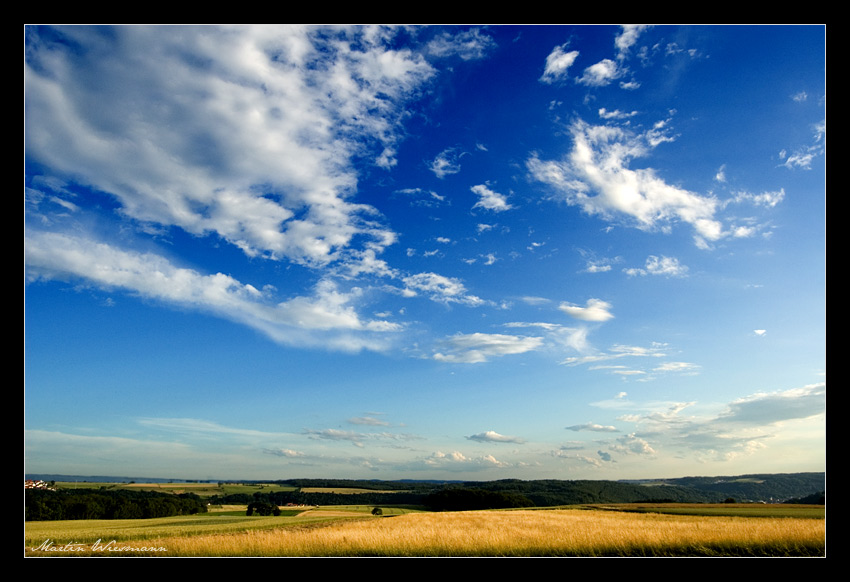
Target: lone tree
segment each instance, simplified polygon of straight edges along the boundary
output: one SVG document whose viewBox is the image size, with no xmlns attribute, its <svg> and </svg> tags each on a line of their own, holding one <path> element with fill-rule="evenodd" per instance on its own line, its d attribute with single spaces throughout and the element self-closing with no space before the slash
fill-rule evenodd
<svg viewBox="0 0 850 582">
<path fill-rule="evenodd" d="M 372 511 L 371 510 L 372 515 L 381 516 L 383 513 L 381 508 L 379 507 L 374 507 Z"/>
</svg>

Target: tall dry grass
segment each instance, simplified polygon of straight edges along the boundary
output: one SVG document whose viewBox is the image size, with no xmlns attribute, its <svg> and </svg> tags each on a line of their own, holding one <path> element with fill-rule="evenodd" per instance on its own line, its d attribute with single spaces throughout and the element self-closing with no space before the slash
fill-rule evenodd
<svg viewBox="0 0 850 582">
<path fill-rule="evenodd" d="M 159 539 L 154 542 L 168 551 L 158 555 L 181 556 L 726 556 L 798 556 L 825 555 L 825 522 L 817 519 L 713 517 L 567 510 L 546 511 L 489 511 L 407 515 L 333 524 L 309 529 L 286 529 Z"/>
</svg>

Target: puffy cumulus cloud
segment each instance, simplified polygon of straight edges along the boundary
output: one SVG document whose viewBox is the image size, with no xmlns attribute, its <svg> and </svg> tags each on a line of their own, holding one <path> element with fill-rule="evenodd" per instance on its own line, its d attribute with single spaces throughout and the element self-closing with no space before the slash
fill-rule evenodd
<svg viewBox="0 0 850 582">
<path fill-rule="evenodd" d="M 469 457 L 458 451 L 453 451 L 449 453 L 445 453 L 441 451 L 437 451 L 421 462 L 421 468 L 426 469 L 438 469 L 450 471 L 474 471 L 495 468 L 504 468 L 509 466 L 509 464 L 498 460 L 492 455 L 486 455 L 478 457 Z"/>
<path fill-rule="evenodd" d="M 569 44 L 568 43 L 555 47 L 550 54 L 546 58 L 544 71 L 540 79 L 542 82 L 550 84 L 560 80 L 566 77 L 569 69 L 572 66 L 579 55 L 579 50 L 567 51 Z"/>
<path fill-rule="evenodd" d="M 650 445 L 648 441 L 631 433 L 617 439 L 616 444 L 612 445 L 611 449 L 617 452 L 642 455 L 654 455 L 656 452 Z"/>
<path fill-rule="evenodd" d="M 592 126 L 582 120 L 571 125 L 572 151 L 561 160 L 545 161 L 534 155 L 526 162 L 531 177 L 550 186 L 558 199 L 579 207 L 589 214 L 598 215 L 607 220 L 622 220 L 642 230 L 666 229 L 675 221 L 685 222 L 695 230 L 695 242 L 702 247 L 725 236 L 722 225 L 716 216 L 719 204 L 716 199 L 700 195 L 666 183 L 650 168 L 632 169 L 628 166 L 633 159 L 646 156 L 653 146 L 664 141 L 656 128 L 640 135 L 615 126 Z"/>
<path fill-rule="evenodd" d="M 542 346 L 543 338 L 539 337 L 519 336 L 500 334 L 472 333 L 474 334 L 457 334 L 443 341 L 444 352 L 438 352 L 434 354 L 433 358 L 438 361 L 454 363 L 477 363 L 486 362 L 489 358 L 523 353 L 535 350 Z"/>
<path fill-rule="evenodd" d="M 491 430 L 465 437 L 469 440 L 481 442 L 504 443 L 522 444 L 526 441 L 520 437 L 503 435 Z"/>
<path fill-rule="evenodd" d="M 290 345 L 322 345 L 348 351 L 364 349 L 380 350 L 388 348 L 386 333 L 401 331 L 400 325 L 381 319 L 364 319 L 357 312 L 355 306 L 363 292 L 357 286 L 342 292 L 333 280 L 321 279 L 310 296 L 300 296 L 276 303 L 274 287 L 266 286 L 260 289 L 222 273 L 204 274 L 192 269 L 178 266 L 160 255 L 124 250 L 103 242 L 75 236 L 29 229 L 25 236 L 25 258 L 30 279 L 55 279 L 73 282 L 82 282 L 108 289 L 117 289 L 177 306 L 193 308 L 252 327 L 278 342 Z"/>
<path fill-rule="evenodd" d="M 43 168 L 45 176 L 69 180 L 113 197 L 123 215 L 145 224 L 179 228 L 194 235 L 215 235 L 250 254 L 320 267 L 346 258 L 345 250 L 362 240 L 378 251 L 394 240 L 394 233 L 374 220 L 374 208 L 350 201 L 358 183 L 353 161 L 370 158 L 383 167 L 390 167 L 406 103 L 432 77 L 434 70 L 419 54 L 392 48 L 393 29 L 382 27 L 335 27 L 332 34 L 318 26 L 170 26 L 76 27 L 27 29 L 26 100 L 26 156 Z"/>
<path fill-rule="evenodd" d="M 566 302 L 561 303 L 559 309 L 572 317 L 585 321 L 596 322 L 602 322 L 610 320 L 614 317 L 610 310 L 613 305 L 600 299 L 592 298 L 587 301 L 585 306 L 583 307 Z"/>
<path fill-rule="evenodd" d="M 479 200 L 474 204 L 473 208 L 481 208 L 497 212 L 502 212 L 513 208 L 507 201 L 506 196 L 492 190 L 485 185 L 476 185 L 470 188 L 472 192 L 479 196 Z"/>
<path fill-rule="evenodd" d="M 585 69 L 582 75 L 577 81 L 578 83 L 593 87 L 598 87 L 607 85 L 623 75 L 625 73 L 616 62 L 610 59 L 603 59 L 603 60 Z"/>
</svg>

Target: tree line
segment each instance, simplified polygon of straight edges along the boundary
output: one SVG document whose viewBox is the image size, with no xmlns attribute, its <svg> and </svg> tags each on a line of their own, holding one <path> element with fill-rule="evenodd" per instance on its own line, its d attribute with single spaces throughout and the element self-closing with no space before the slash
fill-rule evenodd
<svg viewBox="0 0 850 582">
<path fill-rule="evenodd" d="M 306 493 L 298 490 L 290 491 L 256 492 L 252 494 L 242 493 L 223 495 L 213 495 L 208 500 L 211 505 L 224 505 L 262 503 L 280 506 L 291 504 L 296 505 L 420 505 L 424 494 L 407 492 L 388 493 L 376 491 L 372 492 L 347 493 L 315 492 Z"/>
<path fill-rule="evenodd" d="M 138 519 L 207 513 L 206 503 L 198 496 L 192 493 L 174 494 L 147 491 L 82 489 L 53 491 L 52 490 L 25 490 L 25 521 L 96 519 Z"/>
</svg>

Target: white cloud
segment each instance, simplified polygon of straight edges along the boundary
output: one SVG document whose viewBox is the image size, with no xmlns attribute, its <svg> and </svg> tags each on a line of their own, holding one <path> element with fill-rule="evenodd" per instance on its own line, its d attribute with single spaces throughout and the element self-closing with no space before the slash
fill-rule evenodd
<svg viewBox="0 0 850 582">
<path fill-rule="evenodd" d="M 704 245 L 706 241 L 715 241 L 724 236 L 722 225 L 715 215 L 718 209 L 718 202 L 714 198 L 702 196 L 663 182 L 651 168 L 631 169 L 627 167 L 632 159 L 645 156 L 651 149 L 651 143 L 663 142 L 654 129 L 639 136 L 620 128 L 609 126 L 592 126 L 579 120 L 570 128 L 574 143 L 571 152 L 560 161 L 542 161 L 535 155 L 528 160 L 527 166 L 533 178 L 551 186 L 560 200 L 580 207 L 589 214 L 599 215 L 608 220 L 624 219 L 641 230 L 665 228 L 673 221 L 682 221 L 691 225 L 696 233 L 697 244 Z"/>
<path fill-rule="evenodd" d="M 642 455 L 654 455 L 656 452 L 645 439 L 638 437 L 634 433 L 618 438 L 616 444 L 611 447 L 614 450 L 618 452 Z"/>
<path fill-rule="evenodd" d="M 433 357 L 438 361 L 454 363 L 477 363 L 486 362 L 489 358 L 523 353 L 535 350 L 542 346 L 543 338 L 539 337 L 519 336 L 499 334 L 472 333 L 474 334 L 457 334 L 442 341 L 446 352 L 436 352 Z"/>
<path fill-rule="evenodd" d="M 557 324 L 542 322 L 510 322 L 503 325 L 510 328 L 538 328 L 545 334 L 546 340 L 549 345 L 557 348 L 563 348 L 580 353 L 587 353 L 589 350 L 588 337 L 588 330 L 585 326 L 579 327 L 568 327 Z M 534 301 L 538 298 L 523 298 L 524 301 L 533 305 L 541 304 Z"/>
<path fill-rule="evenodd" d="M 665 362 L 652 370 L 656 372 L 670 372 L 693 373 L 699 370 L 701 366 L 687 362 Z"/>
<path fill-rule="evenodd" d="M 651 255 L 646 259 L 645 268 L 630 268 L 624 269 L 625 273 L 631 276 L 639 275 L 644 276 L 648 274 L 653 275 L 661 275 L 669 277 L 687 277 L 688 267 L 679 263 L 678 259 L 664 256 L 659 257 Z"/>
<path fill-rule="evenodd" d="M 613 119 L 627 119 L 636 115 L 637 115 L 637 111 L 625 112 L 618 110 L 609 111 L 605 108 L 600 108 L 598 112 L 600 118 L 608 120 Z"/>
<path fill-rule="evenodd" d="M 552 83 L 566 77 L 568 71 L 579 55 L 579 51 L 567 51 L 568 43 L 555 47 L 551 53 L 547 56 L 545 64 L 544 72 L 540 80 L 546 83 Z"/>
<path fill-rule="evenodd" d="M 446 303 L 459 303 L 474 306 L 485 304 L 484 300 L 468 293 L 466 288 L 460 280 L 429 272 L 430 273 L 420 273 L 404 277 L 403 282 L 406 286 L 402 293 L 407 296 L 415 296 L 421 292 L 426 294 L 435 301 Z"/>
<path fill-rule="evenodd" d="M 452 471 L 473 471 L 492 468 L 501 468 L 508 467 L 509 465 L 496 459 L 493 455 L 486 455 L 479 457 L 469 457 L 458 451 L 453 451 L 450 453 L 444 453 L 440 451 L 436 451 L 429 457 L 421 461 L 422 467 L 430 470 L 437 469 Z"/>
<path fill-rule="evenodd" d="M 639 36 L 650 27 L 646 25 L 623 25 L 621 32 L 615 39 L 615 46 L 618 51 L 618 58 L 625 58 L 628 54 L 632 46 L 636 43 Z"/>
<path fill-rule="evenodd" d="M 378 27 L 336 28 L 332 40 L 323 37 L 320 27 L 285 26 L 189 27 L 124 26 L 107 29 L 100 27 L 55 28 L 56 38 L 30 38 L 39 48 L 30 52 L 26 66 L 27 156 L 60 177 L 73 180 L 114 197 L 122 214 L 142 223 L 179 228 L 198 237 L 213 234 L 251 255 L 321 266 L 358 257 L 345 252 L 360 241 L 377 251 L 396 240 L 393 232 L 374 221 L 374 208 L 349 201 L 358 181 L 352 162 L 371 148 L 382 166 L 390 166 L 405 103 L 435 72 L 422 58 L 409 51 L 392 49 L 389 29 Z M 73 43 L 80 51 L 64 50 Z"/>
<path fill-rule="evenodd" d="M 496 47 L 495 41 L 490 37 L 482 33 L 480 29 L 475 28 L 458 34 L 443 33 L 428 43 L 427 50 L 431 55 L 442 58 L 456 55 L 465 60 L 476 60 L 484 58 Z"/>
<path fill-rule="evenodd" d="M 473 208 L 482 208 L 496 212 L 502 212 L 513 208 L 507 201 L 507 197 L 490 189 L 485 185 L 476 185 L 471 187 L 472 192 L 479 196 L 479 200 L 474 204 Z"/>
<path fill-rule="evenodd" d="M 290 345 L 324 345 L 341 350 L 386 349 L 389 344 L 379 337 L 402 328 L 398 325 L 384 320 L 363 320 L 353 306 L 362 291 L 356 287 L 343 293 L 332 280 L 323 279 L 317 285 L 312 296 L 301 296 L 275 303 L 271 286 L 259 289 L 222 273 L 204 275 L 194 270 L 176 266 L 163 257 L 154 254 L 126 251 L 102 242 L 56 233 L 46 233 L 29 229 L 25 237 L 25 256 L 29 277 L 83 282 L 108 289 L 119 289 L 177 306 L 193 308 L 235 321 L 261 331 L 275 341 Z"/>
<path fill-rule="evenodd" d="M 758 393 L 748 397 L 739 399 L 729 404 L 727 410 L 719 416 L 717 420 L 724 423 L 747 424 L 754 423 L 765 425 L 772 425 L 790 420 L 807 418 L 825 413 L 826 399 L 826 383 L 817 383 L 800 388 L 768 393 Z"/>
<path fill-rule="evenodd" d="M 558 308 L 573 317 L 584 321 L 603 322 L 613 318 L 613 314 L 610 312 L 611 304 L 599 299 L 591 298 L 586 303 L 585 307 L 578 306 L 564 301 Z"/>
<path fill-rule="evenodd" d="M 503 435 L 491 430 L 466 437 L 469 440 L 481 442 L 507 443 L 520 444 L 526 442 L 521 437 Z"/>
<path fill-rule="evenodd" d="M 417 436 L 408 434 L 387 432 L 373 433 L 363 433 L 338 429 L 305 429 L 303 432 L 308 438 L 316 440 L 345 441 L 352 443 L 356 447 L 363 448 L 366 442 L 377 441 L 377 442 L 388 441 L 404 441 L 419 440 L 422 438 Z"/>
<path fill-rule="evenodd" d="M 709 406 L 703 414 L 681 415 L 683 410 L 694 407 L 694 402 L 684 402 L 667 405 L 662 409 L 640 414 L 623 415 L 620 420 L 637 424 L 643 434 L 653 435 L 653 440 L 667 448 L 681 450 L 680 454 L 694 455 L 699 459 L 726 461 L 753 454 L 769 447 L 770 440 L 782 434 L 785 425 L 818 427 L 812 434 L 822 434 L 822 425 L 826 404 L 826 383 L 817 383 L 800 388 L 766 393 L 758 393 L 726 404 L 718 413 L 715 406 Z M 625 450 L 640 451 L 647 443 L 636 438 L 617 444 Z"/>
<path fill-rule="evenodd" d="M 264 453 L 276 456 L 287 458 L 300 458 L 305 457 L 305 453 L 291 449 L 281 448 L 279 449 L 267 449 L 263 451 Z"/>
<path fill-rule="evenodd" d="M 390 423 L 377 417 L 376 415 L 370 415 L 372 416 L 354 417 L 349 419 L 348 422 L 352 424 L 375 426 L 389 426 Z"/>
<path fill-rule="evenodd" d="M 776 191 L 766 191 L 759 194 L 754 194 L 742 191 L 736 193 L 731 201 L 738 203 L 747 202 L 757 206 L 761 206 L 771 208 L 775 207 L 783 201 L 785 197 L 785 193 L 784 188 Z"/>
<path fill-rule="evenodd" d="M 585 69 L 582 77 L 578 79 L 578 83 L 594 87 L 604 86 L 609 84 L 624 74 L 616 62 L 609 59 L 603 59 L 603 60 Z"/>
<path fill-rule="evenodd" d="M 798 148 L 795 152 L 789 155 L 785 150 L 780 151 L 780 156 L 784 161 L 781 165 L 790 169 L 800 168 L 798 169 L 810 170 L 814 161 L 825 154 L 825 144 L 826 122 L 823 120 L 813 125 L 813 144 L 811 145 Z"/>
<path fill-rule="evenodd" d="M 618 432 L 617 428 L 609 425 L 607 426 L 594 423 L 584 423 L 586 424 L 576 425 L 566 427 L 567 430 L 576 431 L 610 432 Z"/>
<path fill-rule="evenodd" d="M 242 439 L 260 440 L 275 439 L 290 436 L 284 433 L 273 433 L 248 429 L 230 427 L 206 420 L 193 418 L 155 418 L 150 417 L 138 419 L 139 424 L 148 427 L 175 433 L 179 433 L 185 436 L 194 436 L 213 437 L 225 435 Z"/>
<path fill-rule="evenodd" d="M 437 155 L 430 165 L 430 169 L 437 177 L 442 179 L 448 175 L 459 173 L 461 169 L 459 161 L 462 154 L 458 153 L 455 148 L 449 148 Z"/>
<path fill-rule="evenodd" d="M 562 363 L 572 366 L 584 364 L 591 364 L 629 357 L 665 357 L 666 353 L 663 345 L 654 345 L 648 348 L 639 346 L 619 345 L 615 345 L 607 352 L 566 358 Z"/>
</svg>

